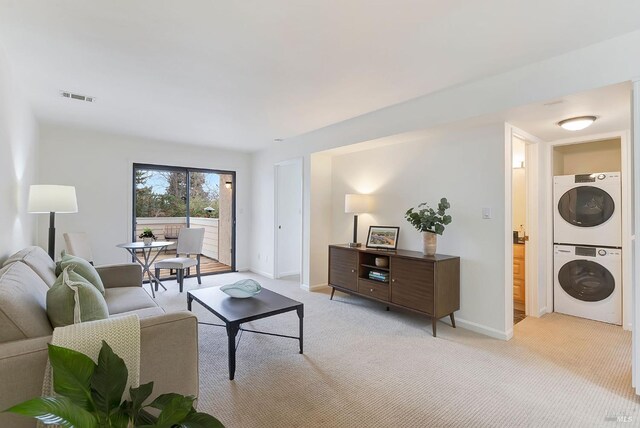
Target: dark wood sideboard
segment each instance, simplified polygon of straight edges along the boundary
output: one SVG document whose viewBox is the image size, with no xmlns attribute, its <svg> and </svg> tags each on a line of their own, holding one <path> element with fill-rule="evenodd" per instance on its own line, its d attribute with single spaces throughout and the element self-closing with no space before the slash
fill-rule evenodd
<svg viewBox="0 0 640 428">
<path fill-rule="evenodd" d="M 430 316 L 432 320 L 432 333 L 435 338 L 437 320 L 448 315 L 454 328 L 455 326 L 454 312 L 460 308 L 460 257 L 444 255 L 426 256 L 419 252 L 404 250 L 388 251 L 360 248 L 352 248 L 347 245 L 329 245 L 329 284 L 332 288 L 331 300 L 336 289 L 351 294 L 368 298 L 385 304 L 388 306 L 402 308 Z M 368 279 L 371 270 L 378 272 L 388 272 L 387 281 Z M 376 257 L 388 258 L 388 267 L 378 267 L 375 263 Z"/>
</svg>

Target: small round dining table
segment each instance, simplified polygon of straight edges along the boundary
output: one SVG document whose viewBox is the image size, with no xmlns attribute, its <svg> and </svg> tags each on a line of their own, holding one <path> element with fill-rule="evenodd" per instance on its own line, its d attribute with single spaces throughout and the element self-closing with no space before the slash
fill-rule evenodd
<svg viewBox="0 0 640 428">
<path fill-rule="evenodd" d="M 162 250 L 171 245 L 175 242 L 167 241 L 154 241 L 148 245 L 143 242 L 134 242 L 118 244 L 117 247 L 125 249 L 131 254 L 135 261 L 141 265 L 143 269 L 143 279 L 145 274 L 147 274 L 152 293 L 153 298 L 155 298 L 154 283 L 159 284 L 162 288 L 166 290 L 166 288 L 156 276 L 151 271 L 151 267 Z M 152 257 L 152 252 L 157 249 L 157 253 Z"/>
</svg>

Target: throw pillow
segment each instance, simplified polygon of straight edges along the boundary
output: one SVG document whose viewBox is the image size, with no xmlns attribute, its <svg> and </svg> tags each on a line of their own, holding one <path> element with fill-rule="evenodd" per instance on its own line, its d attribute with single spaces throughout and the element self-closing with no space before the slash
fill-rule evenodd
<svg viewBox="0 0 640 428">
<path fill-rule="evenodd" d="M 109 313 L 105 298 L 101 294 L 96 287 L 83 277 L 75 272 L 73 266 L 67 266 L 47 292 L 46 301 L 47 314 L 51 323 L 54 328 L 82 322 L 104 319 L 109 318 Z"/>
<path fill-rule="evenodd" d="M 63 250 L 61 254 L 62 257 L 59 263 L 59 268 L 56 269 L 56 274 L 59 275 L 58 271 L 62 272 L 66 267 L 75 265 L 75 272 L 86 279 L 98 289 L 103 296 L 105 295 L 105 290 L 104 285 L 99 274 L 93 265 L 92 265 L 86 260 L 76 256 L 68 254 Z"/>
</svg>

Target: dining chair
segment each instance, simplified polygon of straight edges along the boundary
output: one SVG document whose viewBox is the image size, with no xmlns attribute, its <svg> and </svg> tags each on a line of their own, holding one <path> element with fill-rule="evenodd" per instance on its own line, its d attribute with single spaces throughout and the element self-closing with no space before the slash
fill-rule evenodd
<svg viewBox="0 0 640 428">
<path fill-rule="evenodd" d="M 93 265 L 94 263 L 93 256 L 87 233 L 81 232 L 68 232 L 63 234 L 66 246 L 67 252 L 72 255 L 82 258 L 88 261 Z"/>
<path fill-rule="evenodd" d="M 168 269 L 176 271 L 176 280 L 178 281 L 180 292 L 183 292 L 184 272 L 195 265 L 197 274 L 198 284 L 201 284 L 200 265 L 200 261 L 203 244 L 205 228 L 183 228 L 179 230 L 176 253 L 176 257 L 162 260 L 155 262 L 155 276 L 159 278 L 161 269 Z M 156 290 L 159 288 L 156 283 Z M 195 255 L 195 259 L 190 256 Z"/>
</svg>

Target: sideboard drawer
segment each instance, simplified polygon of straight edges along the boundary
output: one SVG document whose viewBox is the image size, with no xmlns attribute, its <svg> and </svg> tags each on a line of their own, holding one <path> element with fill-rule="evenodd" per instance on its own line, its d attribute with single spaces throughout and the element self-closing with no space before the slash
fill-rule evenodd
<svg viewBox="0 0 640 428">
<path fill-rule="evenodd" d="M 388 284 L 365 279 L 362 278 L 358 280 L 358 292 L 362 294 L 370 296 L 377 299 L 388 301 L 389 299 L 389 288 Z"/>
</svg>

